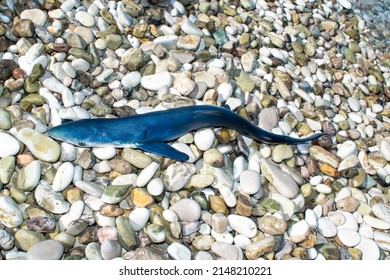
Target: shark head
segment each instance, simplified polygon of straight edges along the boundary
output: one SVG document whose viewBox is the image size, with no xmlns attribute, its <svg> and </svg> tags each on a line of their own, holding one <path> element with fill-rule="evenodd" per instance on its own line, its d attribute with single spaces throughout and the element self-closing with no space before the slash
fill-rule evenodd
<svg viewBox="0 0 390 280">
<path fill-rule="evenodd" d="M 95 146 L 96 138 L 99 138 L 99 136 L 95 134 L 94 128 L 82 123 L 78 121 L 72 121 L 52 128 L 48 130 L 49 136 L 57 140 L 69 143 L 77 146 L 84 147 L 88 147 Z"/>
</svg>

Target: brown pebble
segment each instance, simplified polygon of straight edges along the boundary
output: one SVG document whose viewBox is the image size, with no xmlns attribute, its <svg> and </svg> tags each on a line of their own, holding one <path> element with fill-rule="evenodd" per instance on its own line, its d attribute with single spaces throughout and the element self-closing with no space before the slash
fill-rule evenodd
<svg viewBox="0 0 390 280">
<path fill-rule="evenodd" d="M 19 68 L 15 68 L 12 73 L 13 77 L 16 79 L 25 78 L 26 76 L 26 74 L 23 69 Z"/>
<path fill-rule="evenodd" d="M 118 206 L 109 204 L 105 204 L 101 206 L 99 211 L 102 215 L 110 217 L 116 217 L 122 215 L 124 212 L 124 210 Z"/>
<path fill-rule="evenodd" d="M 330 165 L 326 163 L 325 163 L 320 166 L 321 173 L 322 172 L 324 174 L 334 178 L 339 178 L 340 176 L 340 174 L 338 170 Z"/>
<path fill-rule="evenodd" d="M 360 205 L 359 200 L 353 197 L 347 197 L 338 201 L 337 200 L 336 206 L 338 210 L 340 210 L 353 213 L 354 212 L 358 209 L 359 205 Z"/>
</svg>

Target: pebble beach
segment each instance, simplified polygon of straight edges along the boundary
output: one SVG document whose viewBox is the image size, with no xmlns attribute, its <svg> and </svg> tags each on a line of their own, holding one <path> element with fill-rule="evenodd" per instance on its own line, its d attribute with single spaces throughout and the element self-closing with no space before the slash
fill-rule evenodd
<svg viewBox="0 0 390 280">
<path fill-rule="evenodd" d="M 328 0 L 197 0 L 116 0 L 1 0 L 0 5 L 0 260 L 257 260 L 390 260 L 390 66 L 388 1 Z M 85 148 L 49 138 L 47 130 L 69 120 L 121 117 L 202 104 L 226 107 L 263 129 L 301 139 L 319 131 L 325 134 L 310 143 L 295 145 L 271 145 L 254 141 L 228 128 L 212 127 L 190 132 L 169 144 L 187 154 L 190 160 L 182 162 L 130 148 L 99 147 Z"/>
</svg>

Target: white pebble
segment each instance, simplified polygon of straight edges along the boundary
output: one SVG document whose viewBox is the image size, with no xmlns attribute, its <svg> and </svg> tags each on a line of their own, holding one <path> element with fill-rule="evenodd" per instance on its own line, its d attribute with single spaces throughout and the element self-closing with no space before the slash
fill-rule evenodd
<svg viewBox="0 0 390 280">
<path fill-rule="evenodd" d="M 136 185 L 138 187 L 142 187 L 146 186 L 148 182 L 152 179 L 154 175 L 157 171 L 159 168 L 159 164 L 155 162 L 150 163 L 145 169 L 142 170 L 137 178 Z"/>
<path fill-rule="evenodd" d="M 257 227 L 255 223 L 250 219 L 246 217 L 234 214 L 231 214 L 228 216 L 229 226 L 238 233 L 248 237 L 249 238 L 251 238 L 255 236 L 257 232 Z"/>
<path fill-rule="evenodd" d="M 240 173 L 240 187 L 243 192 L 250 195 L 253 194 L 258 193 L 261 189 L 261 180 L 260 175 L 258 172 L 251 170 L 246 170 Z"/>
<path fill-rule="evenodd" d="M 92 152 L 98 159 L 103 160 L 107 160 L 111 159 L 116 156 L 116 149 L 113 147 L 104 147 L 100 148 L 93 148 Z"/>
<path fill-rule="evenodd" d="M 195 144 L 201 151 L 205 151 L 209 150 L 212 146 L 215 140 L 215 135 L 212 129 L 208 128 L 209 129 L 205 129 L 197 131 L 194 136 L 194 140 Z"/>
<path fill-rule="evenodd" d="M 129 215 L 129 222 L 135 231 L 139 231 L 142 230 L 148 221 L 149 217 L 149 210 L 146 208 L 135 208 Z"/>
<path fill-rule="evenodd" d="M 20 148 L 20 145 L 18 141 L 12 136 L 6 133 L 0 132 L 0 144 L 1 142 L 0 149 L 0 158 L 15 155 L 19 152 Z"/>
<path fill-rule="evenodd" d="M 54 191 L 55 191 L 59 192 L 64 190 L 65 188 L 69 186 L 73 179 L 75 169 L 73 164 L 69 162 L 64 162 L 58 169 L 54 178 L 52 186 Z"/>
<path fill-rule="evenodd" d="M 189 248 L 182 244 L 178 243 L 173 243 L 168 246 L 167 251 L 170 257 L 174 260 L 191 260 L 191 251 Z"/>
<path fill-rule="evenodd" d="M 159 196 L 164 190 L 164 184 L 161 178 L 155 178 L 151 180 L 150 181 L 147 185 L 147 190 L 151 195 L 155 196 Z"/>
<path fill-rule="evenodd" d="M 355 231 L 351 229 L 347 229 L 340 229 L 337 234 L 338 237 L 343 244 L 349 247 L 351 247 L 355 246 L 360 243 L 361 238 L 360 234 Z"/>
<path fill-rule="evenodd" d="M 334 237 L 337 233 L 337 228 L 329 219 L 325 217 L 322 217 L 318 219 L 318 228 L 321 234 L 325 237 Z"/>
</svg>

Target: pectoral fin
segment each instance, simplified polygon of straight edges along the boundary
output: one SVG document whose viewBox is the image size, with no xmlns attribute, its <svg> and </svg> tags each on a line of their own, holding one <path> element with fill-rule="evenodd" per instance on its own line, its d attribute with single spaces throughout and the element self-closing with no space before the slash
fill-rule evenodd
<svg viewBox="0 0 390 280">
<path fill-rule="evenodd" d="M 186 161 L 190 158 L 189 157 L 188 155 L 175 149 L 169 145 L 163 142 L 150 142 L 146 143 L 138 144 L 137 147 L 145 151 L 153 153 L 162 156 L 174 159 L 180 161 Z"/>
</svg>

